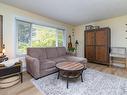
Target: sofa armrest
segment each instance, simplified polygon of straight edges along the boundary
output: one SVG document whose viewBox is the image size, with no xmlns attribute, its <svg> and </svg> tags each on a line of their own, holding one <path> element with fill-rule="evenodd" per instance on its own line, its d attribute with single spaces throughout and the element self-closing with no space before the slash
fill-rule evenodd
<svg viewBox="0 0 127 95">
<path fill-rule="evenodd" d="M 40 63 L 38 59 L 37 58 L 29 57 L 31 56 L 26 56 L 26 64 L 27 72 L 29 72 L 35 79 L 39 78 L 40 74 Z"/>
<path fill-rule="evenodd" d="M 66 52 L 66 54 L 72 56 L 76 56 L 76 53 L 74 52 Z"/>
</svg>

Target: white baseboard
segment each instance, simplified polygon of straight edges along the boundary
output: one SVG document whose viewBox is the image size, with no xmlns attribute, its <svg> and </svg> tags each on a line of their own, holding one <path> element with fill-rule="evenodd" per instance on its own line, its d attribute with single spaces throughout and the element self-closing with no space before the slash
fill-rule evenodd
<svg viewBox="0 0 127 95">
<path fill-rule="evenodd" d="M 124 68 L 125 66 L 125 64 L 116 63 L 112 63 L 112 65 L 119 67 L 120 67 Z"/>
</svg>

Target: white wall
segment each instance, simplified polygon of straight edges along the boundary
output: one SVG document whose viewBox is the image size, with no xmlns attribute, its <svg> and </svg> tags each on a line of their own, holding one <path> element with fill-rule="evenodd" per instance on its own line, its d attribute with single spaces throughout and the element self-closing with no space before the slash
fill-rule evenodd
<svg viewBox="0 0 127 95">
<path fill-rule="evenodd" d="M 58 21 L 57 21 L 44 17 L 38 15 L 30 12 L 19 9 L 11 6 L 0 3 L 0 15 L 3 15 L 3 26 L 4 24 L 3 28 L 4 26 L 3 31 L 3 33 L 4 37 L 3 35 L 4 40 L 3 41 L 5 42 L 3 42 L 5 45 L 6 52 L 5 54 L 10 58 L 14 58 L 15 56 L 15 51 L 16 43 L 15 45 L 16 40 L 15 35 L 16 37 L 15 33 L 16 35 L 15 31 L 16 33 L 15 28 L 15 18 L 17 18 L 29 21 L 40 24 L 50 26 L 61 28 L 63 28 L 67 30 L 67 36 L 69 32 L 69 34 L 71 34 L 72 28 L 73 26 L 62 23 Z"/>
<path fill-rule="evenodd" d="M 3 18 L 4 24 L 4 28 L 3 32 L 4 36 L 3 35 L 4 40 L 3 40 L 5 45 L 6 51 L 5 55 L 6 54 L 9 58 L 14 58 L 15 56 L 15 41 L 16 43 L 15 34 L 15 19 L 16 17 L 20 19 L 26 20 L 37 23 L 44 25 L 52 26 L 60 28 L 65 28 L 67 31 L 67 37 L 68 39 L 68 34 L 71 34 L 72 36 L 72 31 L 75 31 L 75 40 L 77 39 L 79 41 L 78 52 L 78 56 L 80 56 L 84 57 L 84 35 L 85 25 L 86 24 L 77 26 L 74 28 L 73 26 L 59 22 L 59 21 L 54 20 L 44 17 L 41 16 L 30 12 L 26 11 L 10 6 L 0 3 L 0 15 L 3 15 L 4 19 Z M 111 46 L 116 46 L 127 47 L 127 39 L 125 39 L 127 36 L 127 32 L 124 32 L 127 30 L 127 26 L 124 24 L 127 24 L 127 15 L 125 16 L 124 16 L 108 19 L 100 21 L 89 23 L 89 24 L 93 25 L 97 25 L 101 27 L 110 27 L 111 29 Z M 75 41 L 72 40 L 73 44 Z"/>
<path fill-rule="evenodd" d="M 127 30 L 127 26 L 124 24 L 127 24 L 127 15 L 123 16 L 113 18 L 100 21 L 93 22 L 88 24 L 81 25 L 76 27 L 75 28 L 76 39 L 80 40 L 79 41 L 79 45 L 78 56 L 80 56 L 84 57 L 84 35 L 85 25 L 93 25 L 103 27 L 110 27 L 111 29 L 111 46 L 114 47 L 127 47 L 127 39 L 124 38 L 127 38 L 127 32 L 124 32 Z"/>
</svg>

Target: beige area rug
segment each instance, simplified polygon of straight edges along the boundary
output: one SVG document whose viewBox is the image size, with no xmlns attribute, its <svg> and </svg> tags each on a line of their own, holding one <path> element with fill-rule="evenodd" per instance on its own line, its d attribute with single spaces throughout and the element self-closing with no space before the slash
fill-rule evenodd
<svg viewBox="0 0 127 95">
<path fill-rule="evenodd" d="M 83 76 L 84 82 L 81 82 L 80 77 L 79 79 L 71 80 L 69 83 L 69 89 L 66 88 L 66 80 L 62 78 L 58 79 L 57 78 L 57 73 L 41 78 L 37 80 L 33 79 L 31 80 L 32 82 L 40 91 L 45 93 L 45 95 L 127 95 L 127 79 L 126 79 L 112 75 L 104 73 L 90 69 L 88 69 L 83 72 Z"/>
</svg>

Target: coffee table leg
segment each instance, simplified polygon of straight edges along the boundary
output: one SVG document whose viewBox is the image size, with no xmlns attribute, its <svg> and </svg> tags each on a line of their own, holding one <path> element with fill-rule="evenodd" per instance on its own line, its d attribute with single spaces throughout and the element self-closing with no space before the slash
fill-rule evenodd
<svg viewBox="0 0 127 95">
<path fill-rule="evenodd" d="M 69 78 L 67 76 L 67 90 L 68 88 L 69 82 Z"/>
<path fill-rule="evenodd" d="M 81 82 L 83 82 L 83 78 L 81 73 Z"/>
<path fill-rule="evenodd" d="M 57 79 L 59 79 L 60 71 L 58 71 L 58 74 Z"/>
<path fill-rule="evenodd" d="M 81 73 L 81 82 L 83 82 L 83 77 L 82 76 L 83 70 Z"/>
</svg>

